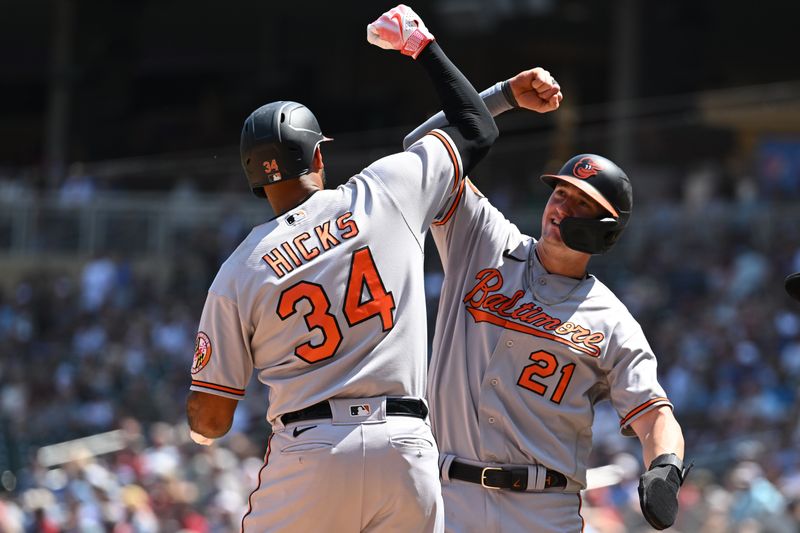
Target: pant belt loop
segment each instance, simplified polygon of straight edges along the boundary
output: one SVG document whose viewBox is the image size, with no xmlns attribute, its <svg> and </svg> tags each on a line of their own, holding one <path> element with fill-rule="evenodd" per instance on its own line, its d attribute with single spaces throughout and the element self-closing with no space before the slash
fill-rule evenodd
<svg viewBox="0 0 800 533">
<path fill-rule="evenodd" d="M 449 471 L 454 459 L 457 457 L 453 454 L 441 453 L 439 459 L 439 467 L 441 482 L 444 484 L 449 484 L 450 480 Z"/>
<path fill-rule="evenodd" d="M 547 473 L 547 469 L 542 465 L 528 465 L 528 484 L 527 491 L 541 491 L 545 489 L 545 485 Z"/>
</svg>

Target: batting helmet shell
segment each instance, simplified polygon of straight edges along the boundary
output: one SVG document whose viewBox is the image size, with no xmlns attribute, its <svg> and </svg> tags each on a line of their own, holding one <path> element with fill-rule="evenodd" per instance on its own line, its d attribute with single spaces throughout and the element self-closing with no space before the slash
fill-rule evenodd
<svg viewBox="0 0 800 533">
<path fill-rule="evenodd" d="M 302 104 L 290 101 L 277 101 L 265 105 L 257 109 L 246 119 L 241 133 L 240 146 L 241 161 L 251 189 L 258 197 L 264 197 L 263 187 L 279 181 L 299 177 L 310 172 L 315 151 L 320 142 L 332 140 L 322 134 L 318 121 L 310 110 Z"/>
<path fill-rule="evenodd" d="M 585 219 L 568 217 L 561 221 L 560 230 L 563 241 L 569 247 L 585 253 L 601 254 L 609 250 L 617 240 L 626 226 L 631 214 L 633 200 L 630 180 L 621 168 L 607 158 L 593 154 L 579 154 L 567 161 L 560 170 L 558 174 L 541 176 L 542 181 L 554 189 L 559 182 L 567 182 L 581 190 L 604 208 L 611 216 L 598 219 Z"/>
<path fill-rule="evenodd" d="M 790 296 L 796 300 L 800 301 L 800 272 L 789 275 L 785 280 L 785 288 L 787 292 Z"/>
</svg>

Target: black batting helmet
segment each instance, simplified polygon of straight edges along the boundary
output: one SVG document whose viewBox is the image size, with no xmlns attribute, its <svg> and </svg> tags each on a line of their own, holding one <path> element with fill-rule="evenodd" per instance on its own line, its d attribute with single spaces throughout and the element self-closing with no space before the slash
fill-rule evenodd
<svg viewBox="0 0 800 533">
<path fill-rule="evenodd" d="M 302 104 L 289 101 L 277 101 L 265 105 L 257 109 L 246 119 L 241 133 L 240 148 L 241 161 L 251 189 L 258 197 L 264 197 L 263 187 L 282 180 L 296 178 L 309 172 L 315 151 L 320 142 L 331 140 L 322 134 L 318 121 L 310 110 Z"/>
<path fill-rule="evenodd" d="M 788 276 L 785 280 L 785 288 L 787 292 L 790 296 L 796 300 L 800 301 L 800 272 L 798 272 Z"/>
<path fill-rule="evenodd" d="M 570 248 L 589 254 L 602 254 L 609 250 L 617 240 L 625 227 L 630 217 L 632 208 L 632 188 L 629 178 L 616 164 L 604 157 L 593 154 L 579 154 L 567 161 L 556 175 L 541 175 L 542 181 L 554 189 L 559 181 L 570 183 L 585 193 L 602 206 L 611 216 L 595 219 L 568 217 L 561 221 L 559 228 L 563 242 Z"/>
</svg>

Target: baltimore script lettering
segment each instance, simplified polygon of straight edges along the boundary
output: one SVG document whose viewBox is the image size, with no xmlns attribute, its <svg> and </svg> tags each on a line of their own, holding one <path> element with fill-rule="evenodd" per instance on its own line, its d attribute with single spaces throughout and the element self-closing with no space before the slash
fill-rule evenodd
<svg viewBox="0 0 800 533">
<path fill-rule="evenodd" d="M 545 313 L 542 308 L 531 302 L 517 304 L 524 294 L 523 290 L 517 290 L 511 297 L 500 293 L 503 286 L 503 276 L 497 269 L 488 268 L 480 271 L 476 276 L 478 283 L 468 292 L 463 301 L 467 306 L 467 310 L 477 322 L 488 322 L 509 329 L 559 342 L 594 357 L 600 356 L 601 350 L 598 345 L 605 339 L 603 332 L 593 332 L 583 326 L 570 322 L 564 322 Z"/>
</svg>

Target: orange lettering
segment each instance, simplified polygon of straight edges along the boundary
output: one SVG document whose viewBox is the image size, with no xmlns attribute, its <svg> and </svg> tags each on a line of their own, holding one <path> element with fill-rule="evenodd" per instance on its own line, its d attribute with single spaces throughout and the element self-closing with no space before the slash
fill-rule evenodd
<svg viewBox="0 0 800 533">
<path fill-rule="evenodd" d="M 561 334 L 565 334 L 570 332 L 574 330 L 576 326 L 571 322 L 566 322 L 561 325 L 557 330 L 556 328 L 556 333 Z"/>
<path fill-rule="evenodd" d="M 502 288 L 503 284 L 503 278 L 499 271 L 495 269 L 485 269 L 476 274 L 476 278 L 479 282 L 465 297 L 463 301 L 470 304 L 474 307 L 478 307 L 482 306 L 489 293 Z M 473 299 L 481 291 L 483 296 L 478 300 Z"/>
<path fill-rule="evenodd" d="M 342 239 L 348 239 L 358 235 L 359 231 L 357 226 L 354 220 L 349 220 L 352 216 L 352 212 L 347 212 L 339 217 L 336 221 L 337 227 L 342 231 L 341 235 L 340 235 Z"/>
<path fill-rule="evenodd" d="M 514 294 L 507 302 L 498 308 L 498 313 L 503 316 L 508 317 L 513 313 L 509 313 L 508 310 L 511 309 L 524 294 L 524 291 L 518 290 Z"/>
<path fill-rule="evenodd" d="M 523 319 L 523 315 L 535 308 L 538 310 L 534 304 L 530 303 L 525 303 L 520 306 L 511 314 L 511 318 L 521 320 Z"/>
<path fill-rule="evenodd" d="M 264 168 L 265 173 L 270 173 L 279 171 L 278 165 L 275 159 L 270 160 L 272 161 L 264 161 L 263 160 L 262 165 Z"/>
<path fill-rule="evenodd" d="M 502 294 L 493 294 L 484 299 L 482 307 L 488 309 L 492 311 L 497 312 L 499 308 L 508 302 L 508 297 Z"/>
<path fill-rule="evenodd" d="M 306 240 L 310 238 L 310 233 L 305 232 L 294 238 L 293 242 L 295 246 L 300 252 L 305 260 L 308 261 L 318 256 L 320 252 L 318 247 L 314 247 L 310 250 L 307 249 L 303 243 Z"/>
<path fill-rule="evenodd" d="M 284 242 L 281 246 L 290 257 L 296 266 L 300 266 L 302 264 L 300 260 L 297 256 L 294 251 L 291 247 L 288 242 Z"/>
<path fill-rule="evenodd" d="M 292 271 L 294 267 L 289 262 L 277 248 L 274 248 L 271 252 L 263 256 L 262 259 L 269 265 L 279 278 Z M 280 271 L 281 267 L 284 271 Z"/>
<path fill-rule="evenodd" d="M 595 332 L 590 335 L 583 340 L 584 344 L 588 346 L 595 346 L 604 340 L 604 334 L 601 332 Z"/>
<path fill-rule="evenodd" d="M 328 221 L 314 228 L 317 235 L 323 248 L 323 249 L 327 250 L 334 246 L 338 245 L 339 241 L 330 233 L 330 222 Z"/>
</svg>

